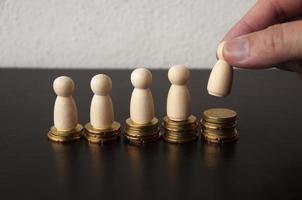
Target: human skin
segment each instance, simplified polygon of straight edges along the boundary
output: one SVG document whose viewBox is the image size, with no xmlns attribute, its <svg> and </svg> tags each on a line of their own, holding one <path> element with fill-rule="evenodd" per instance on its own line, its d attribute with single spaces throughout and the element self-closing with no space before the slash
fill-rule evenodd
<svg viewBox="0 0 302 200">
<path fill-rule="evenodd" d="M 223 50 L 224 59 L 230 64 L 239 68 L 252 69 L 262 69 L 274 67 L 278 67 L 278 68 L 302 73 L 302 0 L 258 0 L 256 3 L 230 30 L 223 39 L 225 43 Z"/>
</svg>

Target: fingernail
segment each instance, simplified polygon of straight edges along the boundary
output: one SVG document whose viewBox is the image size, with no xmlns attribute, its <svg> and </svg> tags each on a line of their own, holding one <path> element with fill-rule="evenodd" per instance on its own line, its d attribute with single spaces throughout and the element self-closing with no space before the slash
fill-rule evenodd
<svg viewBox="0 0 302 200">
<path fill-rule="evenodd" d="M 249 42 L 246 36 L 242 36 L 244 37 L 239 37 L 229 41 L 226 41 L 224 46 L 223 51 L 224 56 L 228 58 L 234 62 L 241 62 L 245 60 L 249 57 Z"/>
</svg>

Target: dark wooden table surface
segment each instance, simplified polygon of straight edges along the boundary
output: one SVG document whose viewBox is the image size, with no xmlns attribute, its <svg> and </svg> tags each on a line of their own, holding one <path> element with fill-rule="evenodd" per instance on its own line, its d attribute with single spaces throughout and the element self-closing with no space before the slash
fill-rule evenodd
<svg viewBox="0 0 302 200">
<path fill-rule="evenodd" d="M 124 120 L 129 116 L 129 104 L 132 86 L 129 80 L 131 70 L 40 70 L 0 69 L 0 122 L 1 126 L 0 143 L 0 198 L 4 200 L 11 199 L 153 199 L 254 199 L 302 199 L 302 193 L 302 116 L 302 82 L 295 74 L 278 71 L 236 71 L 232 93 L 228 98 L 222 99 L 209 96 L 206 92 L 206 87 L 209 71 L 193 70 L 189 84 L 192 97 L 193 114 L 200 118 L 204 109 L 214 107 L 225 107 L 235 109 L 239 115 L 238 129 L 240 136 L 238 143 L 221 146 L 205 144 L 200 141 L 184 145 L 167 144 L 162 141 L 142 147 L 129 146 L 123 139 L 118 143 L 101 146 L 88 144 L 84 141 L 65 145 L 53 143 L 47 140 L 46 134 L 53 121 L 53 106 L 55 98 L 51 83 L 57 75 L 70 75 L 76 83 L 75 99 L 78 107 L 80 123 L 86 123 L 89 119 L 89 110 L 92 93 L 89 85 L 91 77 L 98 73 L 105 73 L 111 76 L 113 81 L 112 99 L 114 104 L 116 120 L 124 124 Z M 152 88 L 156 109 L 156 116 L 161 120 L 165 113 L 166 96 L 170 85 L 167 79 L 167 70 L 153 70 L 153 83 Z"/>
</svg>

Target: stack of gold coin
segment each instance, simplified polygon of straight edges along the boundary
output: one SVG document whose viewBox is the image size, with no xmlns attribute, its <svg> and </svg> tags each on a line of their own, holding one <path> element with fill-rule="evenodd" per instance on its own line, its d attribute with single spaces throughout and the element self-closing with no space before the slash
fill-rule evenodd
<svg viewBox="0 0 302 200">
<path fill-rule="evenodd" d="M 112 141 L 119 140 L 120 136 L 120 124 L 117 122 L 113 122 L 113 124 L 109 127 L 105 129 L 101 129 L 95 128 L 90 124 L 92 123 L 87 123 L 85 126 L 85 136 L 87 140 L 91 143 L 99 143 L 101 144 L 106 143 Z"/>
<path fill-rule="evenodd" d="M 236 129 L 237 121 L 237 113 L 234 111 L 229 109 L 221 108 L 212 108 L 214 109 L 209 109 L 204 111 L 203 116 L 201 121 L 202 129 L 202 136 L 205 141 L 212 143 L 218 143 L 220 144 L 228 142 L 236 141 L 238 137 L 238 134 Z"/>
<path fill-rule="evenodd" d="M 136 123 L 132 120 L 129 117 L 126 121 L 126 122 L 124 133 L 124 138 L 132 144 L 139 145 L 144 145 L 142 144 L 153 142 L 159 139 L 160 137 L 159 123 L 157 118 L 153 118 L 151 122 L 150 123 L 142 124 Z"/>
<path fill-rule="evenodd" d="M 181 121 L 174 121 L 172 120 L 167 116 L 164 117 L 163 126 L 164 130 L 163 139 L 168 142 L 175 143 L 185 143 L 193 141 L 197 139 L 197 129 L 198 125 L 197 120 L 195 116 L 191 115 L 187 120 Z"/>
<path fill-rule="evenodd" d="M 77 124 L 77 125 L 74 129 L 66 131 L 64 130 L 59 130 L 54 126 L 53 125 L 48 133 L 48 137 L 51 141 L 58 142 L 69 142 L 77 140 L 82 138 L 83 132 L 83 127 L 81 124 Z"/>
</svg>

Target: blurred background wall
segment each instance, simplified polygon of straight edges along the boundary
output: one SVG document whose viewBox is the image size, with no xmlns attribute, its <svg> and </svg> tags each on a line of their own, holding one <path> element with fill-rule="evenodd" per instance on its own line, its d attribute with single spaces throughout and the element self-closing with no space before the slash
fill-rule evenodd
<svg viewBox="0 0 302 200">
<path fill-rule="evenodd" d="M 143 66 L 154 68 L 167 68 L 174 64 L 186 64 L 192 68 L 211 68 L 215 60 L 215 52 L 217 45 L 229 28 L 254 4 L 257 0 L 0 0 L 0 67 L 69 68 L 129 68 Z"/>
</svg>

